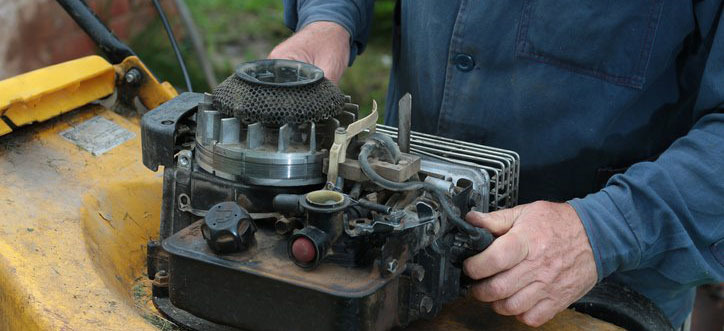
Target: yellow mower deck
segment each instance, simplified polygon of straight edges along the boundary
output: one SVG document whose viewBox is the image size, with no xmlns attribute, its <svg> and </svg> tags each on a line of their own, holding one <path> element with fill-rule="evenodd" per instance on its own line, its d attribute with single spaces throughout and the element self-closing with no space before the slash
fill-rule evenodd
<svg viewBox="0 0 724 331">
<path fill-rule="evenodd" d="M 0 203 L 2 214 L 0 229 L 0 328 L 11 330 L 41 329 L 46 330 L 71 329 L 89 329 L 142 330 L 155 328 L 143 315 L 151 313 L 146 303 L 147 291 L 137 285 L 144 275 L 145 245 L 149 238 L 157 237 L 161 194 L 161 178 L 144 167 L 140 159 L 140 135 L 137 124 L 100 107 L 95 106 L 36 126 L 26 128 L 0 139 Z M 97 114 L 136 134 L 134 138 L 99 156 L 94 156 L 62 137 L 59 133 Z"/>
<path fill-rule="evenodd" d="M 94 104 L 68 113 L 69 102 L 43 107 L 50 114 L 64 114 L 43 123 L 19 128 L 0 138 L 0 307 L 0 330 L 141 330 L 172 329 L 172 325 L 159 316 L 150 301 L 149 285 L 145 273 L 146 242 L 158 237 L 162 184 L 161 172 L 153 173 L 142 165 L 138 118 L 127 118 Z M 416 323 L 415 328 L 455 330 L 468 330 L 486 328 L 501 330 L 528 330 L 514 319 L 495 315 L 487 306 L 477 303 L 459 303 L 449 307 L 436 321 Z M 98 75 L 81 76 L 76 85 L 58 82 L 61 99 L 89 101 L 108 93 L 107 67 L 99 63 Z M 616 328 L 609 324 L 572 311 L 565 311 L 542 328 L 549 330 L 610 330 Z M 125 141 L 109 149 L 109 145 L 90 151 L 78 146 L 100 140 L 108 134 Z M 101 130 L 85 138 L 69 135 L 67 130 L 85 128 L 89 120 L 93 123 L 101 123 Z M 36 118 L 28 123 L 48 118 L 32 113 L 33 107 L 25 107 L 23 118 Z M 15 104 L 33 105 L 33 96 L 23 99 L 13 98 Z M 37 90 L 27 95 L 48 96 L 54 93 Z M 172 97 L 173 93 L 166 91 L 162 99 Z M 0 95 L 0 107 L 4 99 L 8 95 Z M 156 87 L 163 85 L 153 80 Z"/>
</svg>

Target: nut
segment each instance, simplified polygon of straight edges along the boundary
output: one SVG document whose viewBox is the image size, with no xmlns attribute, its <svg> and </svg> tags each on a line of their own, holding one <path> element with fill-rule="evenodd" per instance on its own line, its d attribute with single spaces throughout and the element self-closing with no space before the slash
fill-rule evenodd
<svg viewBox="0 0 724 331">
<path fill-rule="evenodd" d="M 142 75 L 138 68 L 131 68 L 131 69 L 127 71 L 124 77 L 125 80 L 127 84 L 134 85 L 141 81 Z"/>
<path fill-rule="evenodd" d="M 160 270 L 155 274 L 153 282 L 153 285 L 157 287 L 167 287 L 168 285 L 169 276 L 167 272 L 164 270 Z"/>
</svg>

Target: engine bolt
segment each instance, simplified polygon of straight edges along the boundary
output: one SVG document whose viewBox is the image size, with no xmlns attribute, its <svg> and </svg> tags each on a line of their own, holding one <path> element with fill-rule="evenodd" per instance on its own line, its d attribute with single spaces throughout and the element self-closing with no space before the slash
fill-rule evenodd
<svg viewBox="0 0 724 331">
<path fill-rule="evenodd" d="M 398 267 L 398 263 L 397 259 L 391 258 L 390 260 L 389 258 L 386 264 L 387 271 L 391 273 L 395 273 L 396 272 Z"/>
<path fill-rule="evenodd" d="M 165 270 L 161 270 L 156 273 L 154 277 L 153 284 L 154 286 L 163 287 L 167 287 L 168 285 L 169 276 L 167 272 Z"/>
<path fill-rule="evenodd" d="M 126 83 L 133 85 L 137 84 L 141 80 L 142 76 L 141 72 L 136 68 L 131 68 L 131 69 L 127 71 L 124 77 Z"/>
<path fill-rule="evenodd" d="M 189 165 L 189 161 L 188 158 L 182 156 L 182 157 L 179 158 L 179 164 L 184 167 L 188 166 Z"/>
</svg>

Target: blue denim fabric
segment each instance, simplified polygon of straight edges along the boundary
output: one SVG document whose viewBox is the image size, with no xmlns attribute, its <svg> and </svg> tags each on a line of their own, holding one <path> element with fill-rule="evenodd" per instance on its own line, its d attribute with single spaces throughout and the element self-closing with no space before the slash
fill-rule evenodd
<svg viewBox="0 0 724 331">
<path fill-rule="evenodd" d="M 683 1 L 645 0 L 562 0 L 452 1 L 402 0 L 387 102 L 386 123 L 396 125 L 396 101 L 407 91 L 413 95 L 413 130 L 515 150 L 521 154 L 520 202 L 539 200 L 568 201 L 580 216 L 593 248 L 600 279 L 610 277 L 627 284 L 654 301 L 676 326 L 681 325 L 693 306 L 693 287 L 699 284 L 724 281 L 723 251 L 724 227 L 724 28 L 721 14 L 722 0 Z M 315 0 L 285 0 L 287 23 L 293 30 L 318 20 L 338 22 L 350 31 L 354 53 L 361 52 L 370 23 L 372 0 L 319 1 Z M 605 181 L 614 170 L 629 168 Z"/>
</svg>

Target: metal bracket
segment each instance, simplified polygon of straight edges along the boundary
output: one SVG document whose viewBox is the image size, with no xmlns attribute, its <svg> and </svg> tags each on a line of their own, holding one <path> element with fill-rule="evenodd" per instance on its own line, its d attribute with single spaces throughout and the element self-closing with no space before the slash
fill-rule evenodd
<svg viewBox="0 0 724 331">
<path fill-rule="evenodd" d="M 327 188 L 330 189 L 334 188 L 338 176 L 339 164 L 346 160 L 346 150 L 351 140 L 368 128 L 370 134 L 374 134 L 376 124 L 378 119 L 377 104 L 375 100 L 373 100 L 371 113 L 367 116 L 349 125 L 346 129 L 342 128 L 338 128 L 335 132 L 334 142 L 330 149 L 327 181 Z"/>
</svg>

